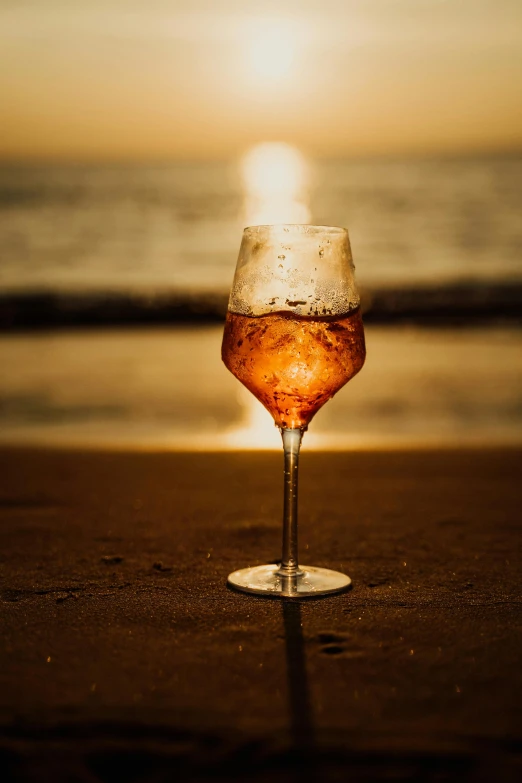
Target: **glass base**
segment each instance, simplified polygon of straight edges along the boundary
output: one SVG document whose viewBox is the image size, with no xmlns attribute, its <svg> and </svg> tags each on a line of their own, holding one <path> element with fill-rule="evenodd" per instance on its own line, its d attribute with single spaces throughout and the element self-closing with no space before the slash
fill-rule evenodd
<svg viewBox="0 0 522 783">
<path fill-rule="evenodd" d="M 280 566 L 273 564 L 246 568 L 235 571 L 228 576 L 228 584 L 235 589 L 245 592 L 270 597 L 299 598 L 321 596 L 343 592 L 351 587 L 351 579 L 342 573 L 327 569 L 307 566 L 300 566 L 298 575 L 291 577 L 283 576 L 278 573 Z"/>
</svg>

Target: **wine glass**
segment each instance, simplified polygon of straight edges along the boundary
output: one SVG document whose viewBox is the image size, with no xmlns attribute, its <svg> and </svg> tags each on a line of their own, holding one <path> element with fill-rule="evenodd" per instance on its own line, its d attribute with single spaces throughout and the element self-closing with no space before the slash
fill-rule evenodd
<svg viewBox="0 0 522 783">
<path fill-rule="evenodd" d="M 365 358 L 364 334 L 347 229 L 337 227 L 305 225 L 267 225 L 247 227 L 244 231 L 230 296 L 222 347 L 222 359 L 229 370 L 270 412 L 282 435 L 284 454 L 284 497 L 282 563 L 241 569 L 229 575 L 227 583 L 238 590 L 267 596 L 302 597 L 337 593 L 349 588 L 352 580 L 346 575 L 328 569 L 298 565 L 297 520 L 298 460 L 302 437 L 315 413 L 362 368 Z"/>
</svg>

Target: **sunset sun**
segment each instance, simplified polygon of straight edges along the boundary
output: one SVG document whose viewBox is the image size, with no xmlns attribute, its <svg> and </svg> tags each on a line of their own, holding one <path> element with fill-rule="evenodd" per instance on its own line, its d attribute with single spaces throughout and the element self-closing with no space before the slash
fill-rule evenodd
<svg viewBox="0 0 522 783">
<path fill-rule="evenodd" d="M 295 60 L 295 39 L 290 30 L 283 27 L 269 28 L 263 28 L 255 33 L 249 43 L 248 50 L 248 57 L 251 71 L 260 81 L 273 82 L 287 78 L 291 75 Z"/>
</svg>

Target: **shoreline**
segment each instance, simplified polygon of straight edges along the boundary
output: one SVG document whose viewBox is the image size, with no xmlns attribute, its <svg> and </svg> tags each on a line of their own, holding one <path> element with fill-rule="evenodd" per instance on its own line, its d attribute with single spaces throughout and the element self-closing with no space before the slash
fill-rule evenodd
<svg viewBox="0 0 522 783">
<path fill-rule="evenodd" d="M 234 437 L 234 442 L 220 445 L 224 436 L 218 436 L 209 444 L 209 439 L 200 435 L 190 442 L 188 438 L 183 442 L 170 443 L 166 441 L 141 439 L 104 441 L 94 438 L 90 441 L 80 436 L 61 438 L 52 432 L 45 438 L 29 433 L 24 437 L 0 438 L 0 450 L 60 453 L 68 452 L 92 454 L 97 452 L 118 455 L 133 454 L 196 455 L 275 454 L 283 454 L 279 432 L 273 444 L 254 444 L 242 443 Z M 459 442 L 432 438 L 399 441 L 385 440 L 376 437 L 374 441 L 367 438 L 365 442 L 347 443 L 346 438 L 334 442 L 328 442 L 327 438 L 318 436 L 311 445 L 303 438 L 300 455 L 330 455 L 407 454 L 425 454 L 504 453 L 519 453 L 522 449 L 522 438 L 516 434 L 511 441 L 503 438 L 493 439 L 463 439 Z"/>
</svg>

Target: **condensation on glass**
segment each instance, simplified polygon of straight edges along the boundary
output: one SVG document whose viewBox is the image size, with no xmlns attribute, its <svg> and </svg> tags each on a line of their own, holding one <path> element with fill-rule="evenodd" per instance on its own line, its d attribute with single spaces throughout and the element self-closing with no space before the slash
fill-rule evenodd
<svg viewBox="0 0 522 783">
<path fill-rule="evenodd" d="M 229 302 L 229 311 L 244 315 L 259 316 L 274 312 L 288 311 L 300 316 L 332 316 L 350 313 L 359 306 L 360 302 L 354 279 L 354 267 L 347 229 L 336 227 L 301 225 L 276 225 L 272 226 L 252 226 L 244 230 L 233 284 Z"/>
</svg>

